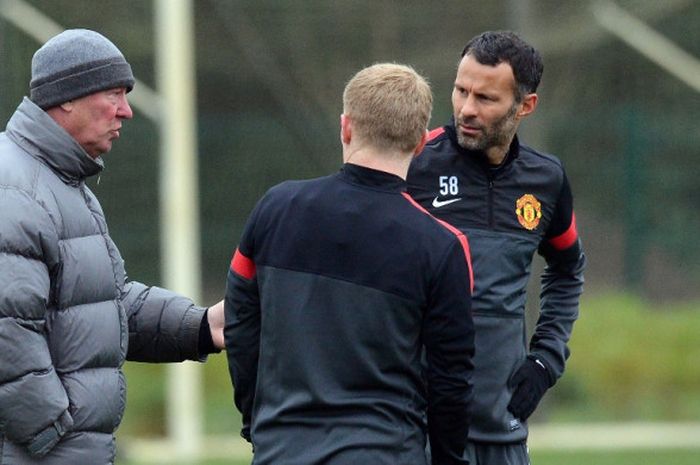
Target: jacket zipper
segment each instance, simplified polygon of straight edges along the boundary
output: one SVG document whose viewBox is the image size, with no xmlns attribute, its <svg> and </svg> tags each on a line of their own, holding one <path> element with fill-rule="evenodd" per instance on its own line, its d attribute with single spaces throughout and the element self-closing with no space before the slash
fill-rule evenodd
<svg viewBox="0 0 700 465">
<path fill-rule="evenodd" d="M 488 220 L 489 228 L 493 230 L 495 226 L 494 221 L 494 205 L 493 207 L 494 199 L 494 183 L 493 178 L 489 175 L 488 184 Z"/>
</svg>

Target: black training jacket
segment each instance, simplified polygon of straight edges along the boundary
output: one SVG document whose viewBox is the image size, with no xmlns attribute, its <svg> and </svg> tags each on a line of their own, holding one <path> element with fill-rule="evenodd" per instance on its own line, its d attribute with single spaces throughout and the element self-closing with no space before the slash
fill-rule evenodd
<svg viewBox="0 0 700 465">
<path fill-rule="evenodd" d="M 382 465 L 425 465 L 425 425 L 426 406 L 435 464 L 459 464 L 466 434 L 473 347 L 473 328 L 470 307 L 471 266 L 467 241 L 463 234 L 431 217 L 406 194 L 406 182 L 394 175 L 347 163 L 338 174 L 312 180 L 285 182 L 271 189 L 258 203 L 249 219 L 229 270 L 225 307 L 225 336 L 230 370 L 235 389 L 235 404 L 243 413 L 244 437 L 250 435 L 254 448 L 254 464 L 261 465 Z M 425 344 L 428 364 L 424 379 L 420 353 Z"/>
<path fill-rule="evenodd" d="M 529 348 L 547 367 L 552 385 L 562 374 L 569 351 L 567 345 L 578 311 L 579 297 L 582 291 L 585 260 L 576 228 L 571 191 L 563 167 L 558 159 L 520 144 L 516 136 L 504 162 L 496 169 L 489 165 L 483 153 L 466 151 L 457 144 L 454 125 L 450 124 L 432 131 L 426 148 L 412 163 L 408 176 L 409 193 L 435 216 L 455 226 L 469 237 L 474 269 L 474 290 L 472 301 L 475 330 L 474 387 L 469 436 L 471 440 L 493 442 L 518 442 L 527 438 L 527 427 L 506 410 L 512 394 L 509 379 L 528 354 L 525 320 L 526 289 L 534 253 L 538 251 L 546 260 L 540 299 L 541 311 Z"/>
</svg>

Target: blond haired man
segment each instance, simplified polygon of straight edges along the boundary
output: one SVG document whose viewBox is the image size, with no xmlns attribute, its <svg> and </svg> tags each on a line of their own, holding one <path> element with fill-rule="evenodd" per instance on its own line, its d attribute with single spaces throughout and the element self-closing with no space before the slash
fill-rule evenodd
<svg viewBox="0 0 700 465">
<path fill-rule="evenodd" d="M 460 464 L 467 430 L 467 404 L 469 399 L 473 334 L 470 310 L 471 268 L 466 236 L 430 216 L 407 195 L 405 179 L 411 158 L 423 148 L 432 106 L 431 90 L 425 80 L 409 67 L 393 64 L 377 64 L 359 71 L 345 87 L 340 128 L 344 165 L 338 174 L 312 180 L 287 182 L 271 188 L 253 210 L 230 265 L 225 306 L 225 338 L 236 405 L 243 415 L 243 434 L 254 446 L 254 464 L 395 465 L 426 465 L 424 419 L 427 414 L 433 464 Z M 427 370 L 424 379 L 421 364 L 421 347 L 426 346 Z"/>
</svg>

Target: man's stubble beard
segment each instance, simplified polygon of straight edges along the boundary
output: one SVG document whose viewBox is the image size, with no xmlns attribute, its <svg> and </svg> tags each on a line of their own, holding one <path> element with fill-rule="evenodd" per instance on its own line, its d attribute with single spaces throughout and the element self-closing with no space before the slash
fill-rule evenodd
<svg viewBox="0 0 700 465">
<path fill-rule="evenodd" d="M 456 131 L 458 144 L 465 149 L 475 151 L 486 151 L 493 147 L 498 147 L 507 145 L 514 135 L 516 128 L 516 121 L 515 116 L 517 112 L 517 103 L 514 104 L 505 115 L 490 126 L 485 128 L 481 126 L 481 137 L 477 138 L 465 136 L 459 129 L 459 124 L 468 123 L 472 121 L 455 117 L 456 123 Z"/>
</svg>

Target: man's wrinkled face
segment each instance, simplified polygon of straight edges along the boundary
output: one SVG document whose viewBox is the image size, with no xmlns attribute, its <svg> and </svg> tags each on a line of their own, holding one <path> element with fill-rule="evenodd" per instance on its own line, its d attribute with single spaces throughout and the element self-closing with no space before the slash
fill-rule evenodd
<svg viewBox="0 0 700 465">
<path fill-rule="evenodd" d="M 466 149 L 473 150 L 488 151 L 494 147 L 507 148 L 515 133 L 519 122 L 518 113 L 520 105 L 515 98 L 515 81 L 510 64 L 502 62 L 495 66 L 481 64 L 473 56 L 467 55 L 460 61 L 452 94 L 452 99 L 456 131 L 459 145 Z"/>
<path fill-rule="evenodd" d="M 72 108 L 66 129 L 91 157 L 95 158 L 111 150 L 113 140 L 119 138 L 123 119 L 132 119 L 133 113 L 126 98 L 127 88 L 115 88 L 94 93 L 71 101 Z"/>
</svg>

